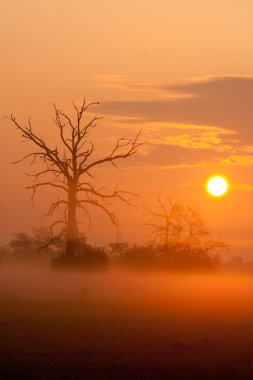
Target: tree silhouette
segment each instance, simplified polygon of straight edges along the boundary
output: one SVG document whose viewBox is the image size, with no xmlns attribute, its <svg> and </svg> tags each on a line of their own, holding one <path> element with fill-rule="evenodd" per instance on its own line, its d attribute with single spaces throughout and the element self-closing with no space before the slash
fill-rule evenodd
<svg viewBox="0 0 253 380">
<path fill-rule="evenodd" d="M 17 255 L 25 254 L 29 254 L 33 249 L 34 248 L 32 239 L 31 239 L 27 233 L 23 233 L 19 232 L 21 233 L 15 233 L 9 243 L 8 246 L 11 250 L 13 252 Z"/>
<path fill-rule="evenodd" d="M 70 258 L 75 256 L 75 247 L 78 239 L 77 210 L 80 209 L 84 212 L 89 221 L 91 220 L 88 208 L 90 206 L 96 207 L 105 213 L 118 231 L 118 222 L 108 203 L 109 199 L 117 198 L 122 201 L 129 203 L 135 194 L 121 190 L 117 186 L 114 191 L 110 192 L 103 188 L 97 188 L 94 182 L 94 178 L 92 170 L 106 163 L 110 163 L 117 168 L 116 162 L 121 159 L 125 159 L 136 153 L 138 147 L 143 144 L 138 142 L 139 132 L 134 139 L 119 138 L 110 153 L 98 159 L 94 157 L 95 146 L 93 142 L 89 140 L 89 131 L 96 126 L 96 123 L 101 117 L 94 116 L 88 123 L 84 121 L 84 115 L 90 107 L 100 103 L 91 103 L 87 104 L 85 100 L 79 108 L 73 101 L 74 117 L 71 117 L 54 105 L 54 113 L 53 120 L 58 130 L 60 141 L 58 146 L 53 147 L 33 129 L 29 118 L 27 126 L 22 126 L 12 114 L 8 118 L 17 128 L 21 133 L 23 138 L 36 146 L 37 150 L 26 155 L 14 163 L 18 163 L 30 158 L 32 163 L 35 164 L 39 158 L 42 163 L 44 168 L 34 174 L 30 174 L 34 181 L 34 183 L 26 188 L 32 190 L 32 201 L 38 189 L 44 187 L 53 187 L 65 193 L 65 198 L 57 200 L 51 203 L 47 215 L 51 216 L 58 209 L 63 206 L 64 212 L 64 219 L 55 221 L 52 225 L 52 228 L 63 223 L 64 228 L 63 230 L 66 237 L 65 255 Z"/>
<path fill-rule="evenodd" d="M 151 229 L 151 231 L 148 236 L 150 245 L 158 244 L 164 248 L 178 253 L 188 251 L 188 252 L 208 254 L 217 249 L 228 247 L 219 239 L 215 239 L 211 234 L 198 210 L 186 204 L 179 199 L 171 199 L 164 193 L 160 193 L 156 198 L 157 202 L 156 206 L 146 208 L 152 218 L 151 222 L 143 224 Z"/>
</svg>

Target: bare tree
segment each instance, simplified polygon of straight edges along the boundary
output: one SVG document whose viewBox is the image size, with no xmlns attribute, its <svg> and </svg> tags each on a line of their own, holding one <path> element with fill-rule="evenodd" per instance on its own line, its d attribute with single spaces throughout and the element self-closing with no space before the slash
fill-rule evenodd
<svg viewBox="0 0 253 380">
<path fill-rule="evenodd" d="M 152 218 L 151 222 L 143 224 L 148 227 L 149 227 L 151 231 L 148 236 L 150 245 L 152 245 L 157 243 L 166 248 L 170 248 L 178 252 L 187 250 L 194 252 L 200 251 L 205 254 L 206 254 L 220 248 L 227 248 L 227 245 L 223 243 L 220 239 L 216 239 L 212 237 L 203 219 L 198 210 L 186 204 L 177 198 L 171 200 L 165 193 L 161 193 L 156 197 L 157 203 L 155 207 L 145 207 Z"/>
<path fill-rule="evenodd" d="M 33 128 L 29 118 L 27 126 L 22 126 L 12 114 L 8 118 L 18 129 L 25 141 L 31 142 L 37 149 L 14 163 L 18 163 L 27 159 L 31 159 L 32 165 L 36 163 L 38 159 L 42 162 L 43 168 L 34 174 L 30 174 L 34 181 L 34 183 L 26 188 L 32 190 L 32 201 L 38 189 L 44 187 L 53 187 L 65 193 L 65 198 L 58 199 L 50 205 L 47 215 L 51 216 L 59 208 L 63 206 L 65 216 L 63 220 L 58 220 L 53 223 L 52 227 L 61 224 L 65 227 L 66 244 L 65 255 L 72 258 L 75 254 L 75 247 L 78 237 L 77 214 L 77 210 L 81 208 L 90 222 L 89 206 L 96 207 L 105 213 L 108 217 L 113 225 L 118 229 L 118 222 L 115 214 L 111 211 L 110 206 L 107 202 L 110 199 L 117 198 L 122 201 L 128 203 L 131 197 L 137 195 L 130 192 L 123 191 L 116 187 L 113 192 L 109 192 L 103 188 L 97 188 L 94 182 L 93 169 L 110 162 L 115 168 L 118 160 L 125 159 L 136 153 L 137 149 L 141 144 L 138 140 L 140 131 L 133 139 L 124 138 L 119 138 L 110 153 L 100 158 L 94 158 L 95 147 L 93 142 L 89 140 L 89 136 L 90 130 L 96 126 L 96 122 L 102 117 L 92 117 L 89 122 L 84 122 L 84 115 L 90 107 L 99 103 L 91 103 L 87 104 L 85 100 L 79 108 L 73 101 L 74 117 L 71 117 L 54 105 L 54 113 L 53 120 L 58 130 L 60 141 L 60 145 L 53 147 L 37 132 Z"/>
</svg>

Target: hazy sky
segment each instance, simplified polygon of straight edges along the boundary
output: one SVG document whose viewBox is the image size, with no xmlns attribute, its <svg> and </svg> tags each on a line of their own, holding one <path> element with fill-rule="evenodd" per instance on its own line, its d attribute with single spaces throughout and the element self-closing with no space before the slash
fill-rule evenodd
<svg viewBox="0 0 253 380">
<path fill-rule="evenodd" d="M 148 200 L 162 190 L 173 196 L 178 193 L 188 202 L 199 207 L 211 229 L 234 247 L 232 252 L 250 252 L 253 245 L 252 233 L 253 171 L 253 80 L 252 65 L 253 61 L 252 24 L 253 4 L 252 0 L 215 0 L 211 1 L 195 0 L 159 0 L 155 1 L 133 0 L 94 0 L 90 2 L 83 0 L 9 0 L 0 2 L 1 67 L 0 116 L 12 114 L 25 123 L 30 115 L 34 126 L 45 136 L 55 139 L 51 118 L 53 102 L 70 112 L 70 100 L 81 101 L 84 96 L 90 101 L 100 101 L 94 112 L 104 115 L 95 136 L 99 149 L 106 151 L 114 138 L 124 135 L 133 136 L 142 127 L 142 139 L 147 142 L 143 151 L 128 163 L 122 164 L 123 172 L 106 169 L 100 172 L 101 182 L 113 187 L 119 178 L 125 178 L 121 186 L 143 194 Z M 28 170 L 27 165 L 13 166 L 9 162 L 30 151 L 29 145 L 21 143 L 21 136 L 6 120 L 2 120 L 0 145 L 2 157 L 1 200 L 1 239 L 6 242 L 13 231 L 28 230 L 33 226 L 47 223 L 38 219 L 46 208 L 50 193 L 43 193 L 32 211 L 26 201 L 29 197 L 24 188 L 31 182 L 23 173 Z M 129 212 L 125 207 L 118 209 L 122 226 L 122 239 L 142 239 L 145 234 L 141 231 L 142 213 L 135 210 Z M 232 183 L 229 193 L 221 199 L 214 199 L 207 195 L 204 186 L 207 177 L 220 172 Z M 96 213 L 93 228 L 89 233 L 90 239 L 102 242 L 114 239 L 113 229 L 109 226 L 101 232 L 101 225 L 105 221 Z"/>
</svg>

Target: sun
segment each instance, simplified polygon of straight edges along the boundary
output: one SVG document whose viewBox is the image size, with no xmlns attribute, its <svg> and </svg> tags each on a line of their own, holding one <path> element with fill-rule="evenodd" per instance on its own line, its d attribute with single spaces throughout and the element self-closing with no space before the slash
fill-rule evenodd
<svg viewBox="0 0 253 380">
<path fill-rule="evenodd" d="M 207 183 L 207 189 L 208 191 L 212 196 L 219 197 L 223 195 L 227 192 L 228 188 L 228 184 L 227 180 L 223 177 L 219 176 L 215 176 L 211 178 L 210 178 Z"/>
</svg>

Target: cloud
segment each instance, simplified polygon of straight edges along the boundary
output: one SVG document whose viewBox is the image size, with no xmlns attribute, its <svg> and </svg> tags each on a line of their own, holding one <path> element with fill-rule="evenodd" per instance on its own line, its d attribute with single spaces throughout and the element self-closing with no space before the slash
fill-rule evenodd
<svg viewBox="0 0 253 380">
<path fill-rule="evenodd" d="M 233 184 L 229 186 L 232 187 L 230 188 L 237 190 L 242 190 L 251 191 L 253 190 L 253 186 L 248 184 Z"/>
<path fill-rule="evenodd" d="M 169 92 L 172 91 L 182 95 L 191 93 L 192 97 L 179 99 L 175 101 L 166 100 L 162 99 L 154 101 L 117 101 L 105 102 L 101 107 L 102 112 L 108 114 L 140 117 L 145 120 L 149 121 L 164 122 L 171 122 L 183 124 L 202 125 L 213 125 L 236 131 L 240 133 L 241 137 L 250 137 L 253 141 L 253 128 L 251 128 L 253 117 L 253 78 L 249 77 L 224 77 L 209 79 L 208 81 L 171 86 L 167 85 L 160 85 L 160 88 Z"/>
<path fill-rule="evenodd" d="M 91 80 L 95 81 L 97 85 L 104 87 L 115 89 L 126 92 L 135 92 L 155 94 L 158 93 L 159 95 L 174 100 L 172 99 L 186 98 L 190 96 L 189 94 L 176 91 L 168 89 L 166 86 L 162 86 L 159 84 L 148 83 L 134 82 L 129 81 L 126 77 L 122 75 L 104 74 L 91 75 Z"/>
<path fill-rule="evenodd" d="M 175 85 L 143 86 L 142 89 L 159 91 L 170 94 L 178 94 L 178 99 L 160 99 L 152 101 L 112 101 L 102 104 L 100 111 L 104 114 L 114 117 L 114 123 L 117 124 L 117 118 L 121 120 L 122 127 L 129 130 L 130 124 L 135 128 L 142 127 L 149 143 L 162 152 L 165 146 L 169 146 L 170 152 L 173 146 L 181 149 L 175 155 L 175 160 L 181 165 L 183 151 L 188 164 L 202 163 L 203 151 L 208 154 L 208 162 L 215 162 L 225 165 L 253 165 L 253 77 L 244 77 L 231 76 L 227 77 L 213 77 L 198 81 Z M 157 155 L 155 163 L 159 160 Z M 199 152 L 195 156 L 193 152 Z"/>
<path fill-rule="evenodd" d="M 225 165 L 244 166 L 252 166 L 253 164 L 253 156 L 245 155 L 232 155 L 225 158 L 221 159 L 221 163 Z"/>
</svg>

